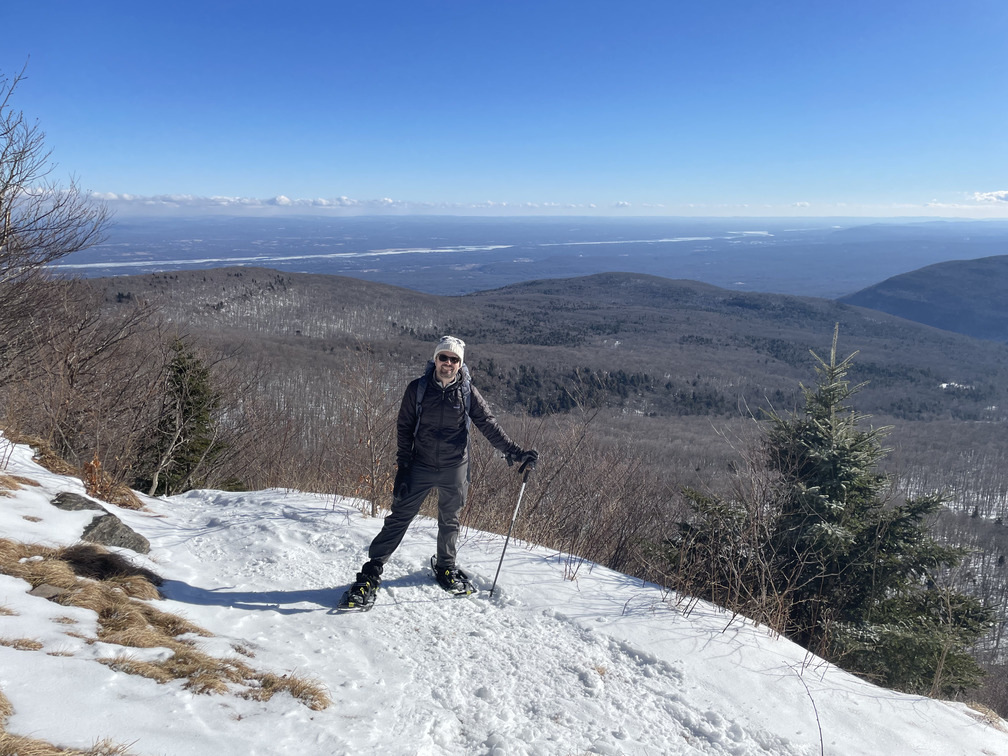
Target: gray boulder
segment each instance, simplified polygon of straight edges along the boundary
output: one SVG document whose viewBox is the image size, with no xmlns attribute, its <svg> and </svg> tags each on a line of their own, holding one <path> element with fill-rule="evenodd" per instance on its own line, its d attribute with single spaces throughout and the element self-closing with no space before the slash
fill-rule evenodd
<svg viewBox="0 0 1008 756">
<path fill-rule="evenodd" d="M 70 492 L 65 491 L 59 493 L 51 500 L 51 504 L 65 511 L 96 510 L 103 510 L 104 508 L 97 502 L 84 496 Z"/>
<path fill-rule="evenodd" d="M 113 514 L 106 514 L 95 517 L 92 521 L 84 530 L 81 537 L 83 540 L 102 545 L 129 549 L 137 553 L 146 554 L 150 552 L 150 544 L 147 539 L 133 530 Z"/>
</svg>

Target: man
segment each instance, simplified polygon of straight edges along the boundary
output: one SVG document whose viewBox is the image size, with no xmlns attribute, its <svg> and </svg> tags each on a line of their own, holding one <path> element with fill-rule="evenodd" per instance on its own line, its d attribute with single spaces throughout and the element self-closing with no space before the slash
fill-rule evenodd
<svg viewBox="0 0 1008 756">
<path fill-rule="evenodd" d="M 509 464 L 518 461 L 520 473 L 534 466 L 538 457 L 537 450 L 522 450 L 500 427 L 484 399 L 470 382 L 469 371 L 464 362 L 464 341 L 452 336 L 445 336 L 439 341 L 423 377 L 411 381 L 404 392 L 397 420 L 397 466 L 391 511 L 369 548 L 368 559 L 341 603 L 342 608 L 367 608 L 373 603 L 384 565 L 398 546 L 430 490 L 438 489 L 438 530 L 436 559 L 432 560 L 438 583 L 451 593 L 470 593 L 472 588 L 467 576 L 455 563 L 460 513 L 466 501 L 469 482 L 469 460 L 468 451 L 470 422 L 477 427 L 493 446 L 507 457 Z"/>
</svg>

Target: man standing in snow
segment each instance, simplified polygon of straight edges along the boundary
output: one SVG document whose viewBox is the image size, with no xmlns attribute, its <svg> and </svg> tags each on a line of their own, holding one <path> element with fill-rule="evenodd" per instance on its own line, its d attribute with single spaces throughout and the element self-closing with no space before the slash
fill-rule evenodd
<svg viewBox="0 0 1008 756">
<path fill-rule="evenodd" d="M 473 589 L 467 575 L 455 565 L 460 512 L 465 504 L 469 482 L 469 464 L 468 449 L 470 424 L 474 424 L 497 450 L 506 456 L 509 463 L 518 462 L 520 473 L 535 466 L 539 454 L 534 449 L 524 450 L 508 437 L 496 420 L 483 397 L 471 384 L 468 368 L 463 362 L 465 345 L 461 339 L 446 335 L 439 342 L 423 376 L 410 382 L 404 393 L 397 420 L 397 466 L 391 511 L 369 548 L 368 558 L 340 605 L 344 608 L 367 608 L 373 603 L 384 565 L 398 546 L 430 490 L 438 489 L 438 533 L 436 558 L 433 565 L 438 582 L 446 591 L 466 594 Z"/>
</svg>

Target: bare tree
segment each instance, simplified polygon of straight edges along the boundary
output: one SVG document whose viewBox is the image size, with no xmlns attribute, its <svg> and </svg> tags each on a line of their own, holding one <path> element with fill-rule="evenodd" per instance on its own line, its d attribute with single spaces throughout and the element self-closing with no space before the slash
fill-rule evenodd
<svg viewBox="0 0 1008 756">
<path fill-rule="evenodd" d="M 45 134 L 37 122 L 29 119 L 12 105 L 14 92 L 25 76 L 25 68 L 11 78 L 0 73 L 0 380 L 11 353 L 25 347 L 20 336 L 24 330 L 17 326 L 29 318 L 38 292 L 48 279 L 48 264 L 102 241 L 109 218 L 107 206 L 96 202 L 71 179 L 68 186 L 62 186 L 51 177 L 56 168 L 45 145 Z"/>
</svg>

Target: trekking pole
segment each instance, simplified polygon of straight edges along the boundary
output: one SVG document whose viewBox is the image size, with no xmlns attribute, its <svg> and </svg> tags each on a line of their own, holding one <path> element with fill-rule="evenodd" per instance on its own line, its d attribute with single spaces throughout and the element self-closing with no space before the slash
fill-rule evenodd
<svg viewBox="0 0 1008 756">
<path fill-rule="evenodd" d="M 506 538 L 495 577 L 489 595 L 492 598 L 509 540 L 517 518 L 519 509 L 526 486 L 528 478 L 533 468 L 529 467 L 524 473 L 522 482 L 518 497 Z"/>
</svg>

